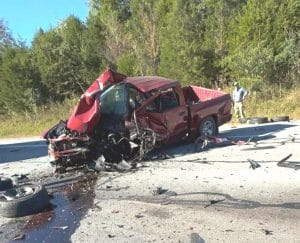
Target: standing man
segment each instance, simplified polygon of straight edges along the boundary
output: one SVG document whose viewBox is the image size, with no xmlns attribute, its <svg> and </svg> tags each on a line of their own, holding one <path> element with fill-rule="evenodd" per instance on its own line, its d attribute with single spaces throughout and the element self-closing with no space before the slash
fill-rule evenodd
<svg viewBox="0 0 300 243">
<path fill-rule="evenodd" d="M 233 99 L 235 115 L 238 117 L 236 118 L 245 118 L 245 116 L 243 108 L 243 102 L 245 98 L 248 94 L 248 91 L 244 88 L 239 86 L 238 82 L 235 81 L 234 84 L 234 88 L 233 95 L 232 99 Z"/>
</svg>

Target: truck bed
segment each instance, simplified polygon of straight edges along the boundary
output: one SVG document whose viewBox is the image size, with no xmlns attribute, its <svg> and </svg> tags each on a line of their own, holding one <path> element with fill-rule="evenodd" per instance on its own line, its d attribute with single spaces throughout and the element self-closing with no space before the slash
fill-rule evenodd
<svg viewBox="0 0 300 243">
<path fill-rule="evenodd" d="M 191 124 L 191 129 L 192 133 L 196 133 L 197 130 L 200 123 L 203 118 L 210 116 L 214 117 L 216 119 L 218 126 L 223 124 L 231 119 L 230 110 L 231 112 L 231 99 L 230 95 L 221 91 L 204 88 L 195 86 L 188 86 L 182 88 L 186 103 L 188 105 L 192 119 Z"/>
<path fill-rule="evenodd" d="M 223 91 L 214 90 L 196 86 L 187 86 L 182 88 L 186 103 L 189 104 L 193 104 L 203 102 L 210 100 L 215 99 L 222 96 L 226 94 L 227 93 L 221 92 Z"/>
</svg>

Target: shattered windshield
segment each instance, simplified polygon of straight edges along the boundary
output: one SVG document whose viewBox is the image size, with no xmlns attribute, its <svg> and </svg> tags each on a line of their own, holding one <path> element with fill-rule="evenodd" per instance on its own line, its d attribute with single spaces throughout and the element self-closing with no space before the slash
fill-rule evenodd
<svg viewBox="0 0 300 243">
<path fill-rule="evenodd" d="M 116 84 L 118 85 L 114 85 L 106 90 L 101 96 L 100 98 L 101 108 L 101 112 L 102 114 L 119 115 L 125 115 L 127 112 L 127 95 L 126 88 L 125 84 Z"/>
</svg>

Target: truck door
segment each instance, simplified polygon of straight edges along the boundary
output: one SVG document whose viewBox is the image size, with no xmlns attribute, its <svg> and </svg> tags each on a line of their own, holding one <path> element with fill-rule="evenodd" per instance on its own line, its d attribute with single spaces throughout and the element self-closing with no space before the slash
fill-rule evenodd
<svg viewBox="0 0 300 243">
<path fill-rule="evenodd" d="M 169 88 L 169 89 L 162 91 L 160 95 L 156 97 L 154 101 L 147 105 L 146 110 L 147 115 L 149 118 L 149 123 L 151 128 L 160 135 L 163 136 L 166 143 L 170 143 L 178 141 L 182 139 L 186 134 L 188 130 L 188 118 L 187 109 L 184 105 L 180 106 L 179 98 L 178 94 L 175 92 L 174 88 Z"/>
<path fill-rule="evenodd" d="M 175 92 L 174 88 L 172 88 L 167 90 L 160 95 L 160 111 L 162 114 L 162 121 L 167 128 L 169 132 L 169 138 L 170 142 L 173 142 L 178 141 L 185 137 L 188 131 L 188 120 L 187 107 L 184 105 L 180 105 L 179 98 L 178 94 Z"/>
</svg>

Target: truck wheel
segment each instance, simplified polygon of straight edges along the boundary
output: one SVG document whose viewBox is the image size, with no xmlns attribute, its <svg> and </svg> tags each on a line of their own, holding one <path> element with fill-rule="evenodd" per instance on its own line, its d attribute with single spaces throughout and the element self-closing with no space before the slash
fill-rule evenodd
<svg viewBox="0 0 300 243">
<path fill-rule="evenodd" d="M 37 213 L 41 211 L 46 208 L 49 204 L 49 197 L 47 191 L 43 186 L 39 185 L 24 185 L 17 187 L 1 192 L 0 197 L 0 215 L 11 218 L 12 217 L 19 217 Z"/>
<path fill-rule="evenodd" d="M 275 122 L 286 121 L 290 121 L 289 116 L 276 116 L 278 117 L 273 117 L 271 118 L 271 122 Z"/>
<path fill-rule="evenodd" d="M 217 135 L 218 131 L 216 122 L 214 118 L 212 117 L 205 117 L 201 122 L 199 128 L 199 135 L 202 136 L 213 136 Z"/>
<path fill-rule="evenodd" d="M 259 124 L 268 123 L 268 118 L 266 117 L 252 117 L 250 120 L 250 124 Z"/>
</svg>

